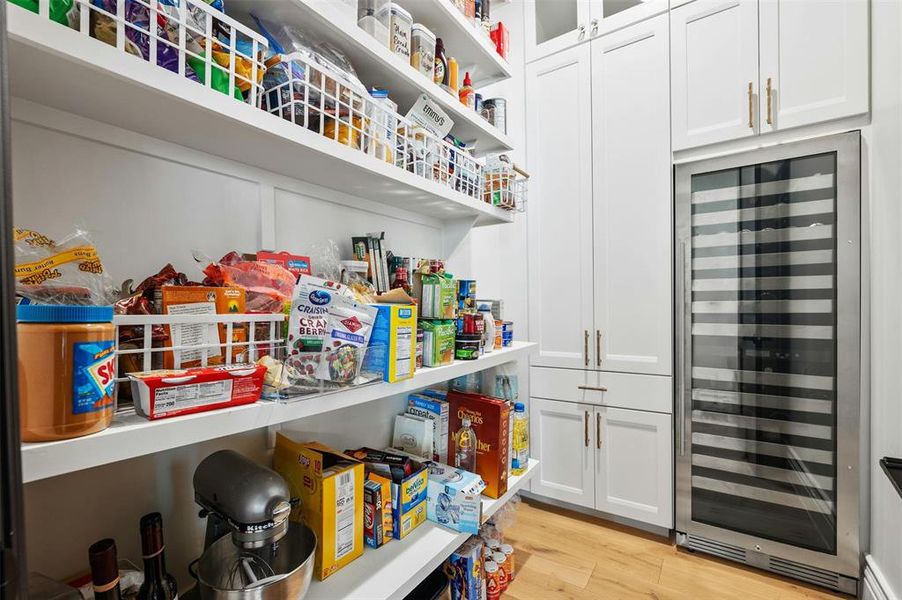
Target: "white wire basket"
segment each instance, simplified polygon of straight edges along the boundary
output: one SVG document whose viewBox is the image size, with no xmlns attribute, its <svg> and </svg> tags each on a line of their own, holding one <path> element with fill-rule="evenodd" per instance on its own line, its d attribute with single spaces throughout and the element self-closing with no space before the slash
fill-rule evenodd
<svg viewBox="0 0 902 600">
<path fill-rule="evenodd" d="M 509 211 L 525 212 L 527 198 L 529 174 L 518 166 L 507 161 L 495 159 L 497 160 L 489 160 L 483 175 L 483 200 L 487 203 Z"/>
<path fill-rule="evenodd" d="M 296 52 L 282 57 L 280 82 L 265 89 L 260 108 L 314 132 L 431 181 L 436 181 L 478 200 L 482 186 L 482 166 L 468 152 L 436 136 L 425 128 L 410 121 L 396 112 L 392 103 L 384 99 L 373 98 L 367 91 L 326 65 L 311 63 L 309 58 Z"/>
<path fill-rule="evenodd" d="M 71 28 L 148 62 L 253 105 L 258 104 L 265 67 L 263 61 L 269 43 L 264 37 L 201 0 L 74 0 L 72 7 L 65 16 Z M 38 13 L 45 18 L 51 18 L 51 0 L 39 0 Z"/>
<path fill-rule="evenodd" d="M 117 383 L 128 382 L 127 373 L 148 371 L 161 368 L 179 369 L 191 366 L 226 365 L 255 362 L 261 356 L 272 354 L 275 349 L 284 345 L 283 326 L 285 314 L 266 314 L 176 315 L 116 315 L 113 322 L 116 329 Z M 119 385 L 118 391 L 129 387 Z"/>
</svg>

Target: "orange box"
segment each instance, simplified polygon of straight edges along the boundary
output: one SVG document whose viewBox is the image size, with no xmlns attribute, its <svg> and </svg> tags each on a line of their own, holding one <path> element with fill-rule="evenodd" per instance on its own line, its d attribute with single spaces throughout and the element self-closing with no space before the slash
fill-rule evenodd
<svg viewBox="0 0 902 600">
<path fill-rule="evenodd" d="M 161 314 L 243 314 L 246 308 L 246 293 L 244 288 L 235 287 L 175 286 L 164 285 L 161 289 Z M 182 345 L 193 339 L 197 343 L 212 343 L 208 338 L 208 325 L 182 326 Z M 201 350 L 182 350 L 181 368 L 201 366 Z M 218 365 L 224 363 L 224 348 L 210 348 L 207 365 Z M 247 338 L 246 325 L 233 325 L 232 342 L 245 342 Z M 246 346 L 240 346 L 232 349 L 232 361 L 237 363 L 246 362 L 247 350 Z M 174 369 L 174 352 L 168 350 L 164 355 L 164 369 Z M 225 343 L 227 329 L 225 324 L 218 324 L 219 343 Z M 164 342 L 167 347 L 173 346 L 173 333 L 170 326 L 165 326 L 168 341 Z"/>
<path fill-rule="evenodd" d="M 486 485 L 483 495 L 498 499 L 508 488 L 509 436 L 510 407 L 505 401 L 487 396 L 455 391 L 449 391 L 446 398 L 449 403 L 449 431 L 448 454 L 449 458 L 455 456 L 456 434 L 461 427 L 463 416 L 469 418 L 477 440 L 476 472 L 481 476 Z"/>
</svg>

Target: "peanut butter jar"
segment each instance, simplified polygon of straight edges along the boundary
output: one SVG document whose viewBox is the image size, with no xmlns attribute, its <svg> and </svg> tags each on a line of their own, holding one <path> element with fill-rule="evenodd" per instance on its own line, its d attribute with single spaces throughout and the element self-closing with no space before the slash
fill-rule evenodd
<svg viewBox="0 0 902 600">
<path fill-rule="evenodd" d="M 17 309 L 17 326 L 20 428 L 23 443 L 62 440 L 96 433 L 108 427 L 112 421 L 115 409 L 116 357 L 112 306 L 36 305 L 19 305 Z"/>
</svg>

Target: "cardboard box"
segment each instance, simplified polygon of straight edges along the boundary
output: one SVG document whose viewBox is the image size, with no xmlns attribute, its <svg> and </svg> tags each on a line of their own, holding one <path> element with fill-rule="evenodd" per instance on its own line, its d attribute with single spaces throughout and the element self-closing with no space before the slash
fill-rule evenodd
<svg viewBox="0 0 902 600">
<path fill-rule="evenodd" d="M 412 280 L 412 295 L 420 301 L 420 317 L 427 319 L 454 319 L 457 315 L 457 281 L 439 274 L 430 274 L 414 273 Z"/>
<path fill-rule="evenodd" d="M 386 543 L 392 539 L 391 490 L 391 484 L 390 480 L 375 473 L 371 472 L 366 474 L 366 480 L 364 484 L 364 541 L 371 547 L 376 548 Z"/>
<path fill-rule="evenodd" d="M 430 397 L 424 394 L 412 394 L 408 396 L 408 404 L 407 413 L 427 418 L 433 421 L 435 426 L 433 438 L 433 454 L 432 459 L 442 463 L 448 463 L 448 440 L 449 406 L 446 400 Z"/>
<path fill-rule="evenodd" d="M 244 288 L 233 287 L 181 286 L 165 285 L 160 288 L 160 313 L 171 315 L 198 315 L 241 314 L 246 311 L 246 292 Z M 166 346 L 199 345 L 226 343 L 227 324 L 184 324 L 177 327 L 164 326 L 167 334 Z M 203 349 L 179 351 L 180 368 L 202 366 Z M 208 366 L 224 364 L 225 349 L 218 347 L 206 348 Z M 237 324 L 233 326 L 232 342 L 245 342 L 247 338 L 246 326 Z M 246 361 L 246 346 L 239 346 L 232 349 L 232 362 L 239 363 Z M 175 352 L 166 350 L 163 354 L 163 366 L 166 370 L 175 368 Z"/>
<path fill-rule="evenodd" d="M 417 323 L 417 307 L 413 305 L 389 304 L 372 304 L 378 311 L 369 343 L 364 368 L 368 372 L 381 373 L 384 381 L 395 382 L 412 378 L 415 370 Z"/>
<path fill-rule="evenodd" d="M 428 520 L 438 523 L 453 530 L 477 535 L 482 521 L 482 492 L 485 488 L 485 484 L 479 475 L 441 463 L 431 462 L 428 466 L 427 516 Z"/>
<path fill-rule="evenodd" d="M 407 452 L 424 460 L 432 460 L 432 456 L 435 449 L 435 422 L 423 416 L 404 413 L 395 417 L 392 447 Z"/>
<path fill-rule="evenodd" d="M 477 439 L 476 471 L 486 483 L 484 494 L 492 498 L 497 498 L 507 492 L 509 463 L 510 408 L 507 403 L 499 399 L 477 394 L 449 391 L 447 397 L 450 409 L 449 422 L 449 439 L 448 452 L 450 457 L 455 455 L 455 435 L 461 427 L 462 417 L 468 416 Z"/>
<path fill-rule="evenodd" d="M 420 324 L 424 332 L 424 339 L 423 364 L 427 367 L 435 367 L 449 364 L 454 361 L 455 339 L 457 330 L 456 322 L 448 320 L 439 320 L 433 321 L 421 320 Z"/>
<path fill-rule="evenodd" d="M 392 482 L 391 487 L 392 503 L 393 537 L 397 539 L 402 539 L 427 519 L 428 469 L 423 463 L 416 463 L 418 467 L 413 474 L 406 477 L 398 482 Z"/>
<path fill-rule="evenodd" d="M 451 600 L 475 600 L 482 597 L 484 572 L 483 565 L 483 545 L 480 539 L 472 536 L 450 556 L 446 564 L 445 572 L 449 575 Z"/>
<path fill-rule="evenodd" d="M 314 575 L 322 581 L 363 554 L 364 530 L 363 504 L 364 500 L 364 465 L 350 457 L 317 442 L 301 443 L 293 441 L 282 434 L 277 434 L 273 463 L 274 468 L 284 477 L 289 486 L 292 496 L 301 498 L 300 505 L 292 511 L 291 520 L 305 523 L 313 530 L 317 538 L 314 568 Z"/>
</svg>

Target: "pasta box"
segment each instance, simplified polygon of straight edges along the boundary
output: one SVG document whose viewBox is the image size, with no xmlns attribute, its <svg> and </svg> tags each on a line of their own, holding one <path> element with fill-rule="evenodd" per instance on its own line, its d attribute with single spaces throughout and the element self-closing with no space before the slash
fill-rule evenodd
<svg viewBox="0 0 902 600">
<path fill-rule="evenodd" d="M 139 415 L 152 420 L 202 412 L 223 408 L 255 403 L 261 397 L 266 367 L 262 365 L 248 364 L 199 367 L 175 370 L 158 370 L 128 374 L 136 411 Z"/>
</svg>

